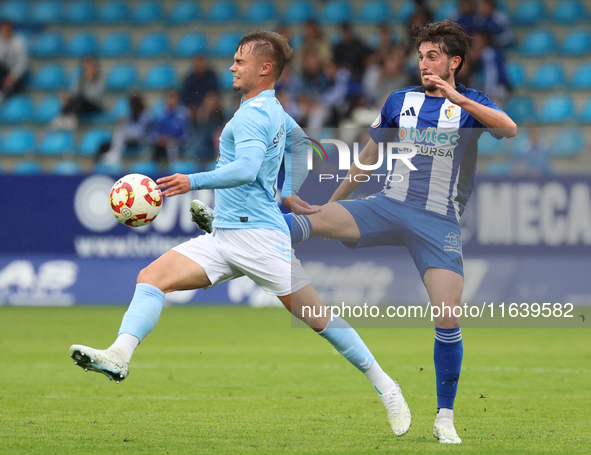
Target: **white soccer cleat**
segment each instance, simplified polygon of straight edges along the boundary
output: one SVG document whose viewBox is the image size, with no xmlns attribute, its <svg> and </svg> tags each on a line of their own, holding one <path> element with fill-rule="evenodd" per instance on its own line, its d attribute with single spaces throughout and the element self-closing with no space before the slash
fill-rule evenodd
<svg viewBox="0 0 591 455">
<path fill-rule="evenodd" d="M 433 429 L 433 435 L 440 443 L 447 444 L 461 444 L 462 442 L 455 429 L 453 421 L 449 419 L 443 418 L 436 418 Z"/>
<path fill-rule="evenodd" d="M 196 223 L 200 229 L 210 234 L 213 230 L 212 224 L 214 219 L 216 215 L 213 209 L 212 209 L 206 204 L 201 201 L 196 199 L 191 202 L 190 207 L 190 211 L 192 215 L 192 221 Z"/>
<path fill-rule="evenodd" d="M 380 396 L 381 399 L 386 409 L 392 430 L 396 436 L 401 436 L 407 433 L 411 425 L 411 413 L 408 405 L 402 394 L 401 388 L 396 381 L 395 386 L 391 392 Z"/>
<path fill-rule="evenodd" d="M 123 380 L 128 376 L 129 368 L 129 364 L 122 359 L 114 352 L 107 350 L 100 350 L 81 345 L 72 345 L 70 348 L 70 355 L 74 360 L 74 364 L 79 366 L 86 371 L 94 371 L 106 375 L 110 380 L 114 380 L 118 383 Z"/>
</svg>

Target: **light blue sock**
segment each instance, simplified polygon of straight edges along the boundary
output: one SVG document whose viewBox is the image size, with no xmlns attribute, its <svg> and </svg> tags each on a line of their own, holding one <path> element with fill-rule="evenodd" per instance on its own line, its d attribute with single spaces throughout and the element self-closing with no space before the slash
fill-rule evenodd
<svg viewBox="0 0 591 455">
<path fill-rule="evenodd" d="M 300 243 L 309 240 L 312 233 L 312 225 L 309 219 L 306 215 L 300 215 L 290 214 L 290 222 L 287 222 L 290 228 L 292 243 Z"/>
<path fill-rule="evenodd" d="M 460 374 L 463 355 L 463 348 L 462 337 L 460 327 L 453 329 L 444 329 L 435 327 L 435 333 L 434 359 L 436 374 L 436 381 L 438 408 L 444 408 L 453 409 Z"/>
<path fill-rule="evenodd" d="M 343 319 L 339 317 L 330 320 L 324 330 L 318 334 L 328 340 L 339 353 L 343 355 L 346 359 L 362 372 L 366 372 L 375 362 L 375 358 L 356 331 Z"/>
<path fill-rule="evenodd" d="M 136 289 L 132 300 L 127 311 L 124 316 L 120 327 L 119 334 L 127 333 L 136 337 L 141 342 L 153 329 L 157 323 L 163 307 L 165 295 L 160 289 L 148 284 L 142 283 L 136 285 Z"/>
</svg>

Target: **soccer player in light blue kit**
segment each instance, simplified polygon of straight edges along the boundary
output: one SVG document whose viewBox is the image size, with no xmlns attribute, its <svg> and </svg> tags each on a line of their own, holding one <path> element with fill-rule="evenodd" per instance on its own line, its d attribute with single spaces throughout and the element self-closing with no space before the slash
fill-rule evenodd
<svg viewBox="0 0 591 455">
<path fill-rule="evenodd" d="M 233 88 L 243 94 L 241 105 L 223 130 L 220 141 L 220 158 L 214 171 L 190 175 L 177 174 L 159 179 L 158 187 L 167 198 L 196 189 L 215 189 L 217 216 L 213 224 L 213 232 L 190 240 L 170 250 L 139 273 L 134 296 L 122 322 L 117 339 L 107 350 L 100 350 L 81 345 L 73 345 L 69 352 L 76 364 L 85 369 L 102 373 L 118 382 L 126 378 L 133 351 L 155 326 L 161 313 L 166 292 L 211 287 L 224 281 L 247 275 L 267 292 L 278 297 L 285 307 L 325 338 L 348 360 L 367 376 L 385 406 L 393 432 L 400 437 L 408 431 L 411 421 L 410 411 L 399 386 L 381 368 L 356 331 L 340 318 L 331 319 L 293 252 L 288 228 L 274 198 L 274 187 L 285 152 L 286 137 L 297 124 L 285 113 L 272 88 L 293 51 L 283 36 L 272 32 L 256 32 L 243 37 L 238 45 L 231 70 L 234 76 Z M 316 309 L 304 315 L 303 305 Z"/>
<path fill-rule="evenodd" d="M 433 306 L 447 306 L 435 320 L 435 336 L 434 357 L 437 393 L 437 415 L 432 433 L 442 443 L 461 443 L 454 426 L 453 408 L 461 369 L 463 346 L 459 319 L 449 310 L 461 304 L 463 284 L 463 262 L 459 221 L 473 187 L 478 137 L 487 130 L 497 138 L 516 136 L 518 126 L 485 94 L 454 83 L 454 77 L 461 69 L 468 50 L 468 37 L 458 24 L 449 20 L 415 28 L 413 34 L 419 57 L 422 86 L 405 88 L 391 94 L 369 131 L 371 138 L 359 157 L 360 165 L 372 165 L 379 161 L 379 143 L 400 142 L 399 153 L 418 152 L 411 160 L 417 170 L 413 171 L 401 160 L 397 160 L 390 174 L 401 176 L 386 182 L 383 192 L 358 200 L 345 200 L 365 180 L 356 176 L 366 177 L 373 172 L 361 169 L 354 163 L 348 174 L 327 204 L 315 213 L 310 213 L 310 207 L 293 194 L 291 200 L 293 215 L 291 221 L 292 241 L 296 243 L 317 236 L 339 240 L 353 248 L 380 246 L 406 246 L 418 269 Z M 294 168 L 292 180 L 305 179 L 305 171 L 298 174 Z"/>
</svg>

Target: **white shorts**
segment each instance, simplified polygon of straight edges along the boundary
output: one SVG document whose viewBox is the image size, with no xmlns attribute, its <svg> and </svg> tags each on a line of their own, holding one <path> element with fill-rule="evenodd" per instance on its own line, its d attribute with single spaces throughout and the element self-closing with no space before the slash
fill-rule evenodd
<svg viewBox="0 0 591 455">
<path fill-rule="evenodd" d="M 203 267 L 213 286 L 225 281 L 244 276 L 248 276 L 266 292 L 276 296 L 286 296 L 310 284 L 310 280 L 304 271 L 291 246 L 291 239 L 285 234 L 279 231 L 264 229 L 215 229 L 212 234 L 206 234 L 192 239 L 173 248 L 173 250 L 187 257 Z"/>
</svg>

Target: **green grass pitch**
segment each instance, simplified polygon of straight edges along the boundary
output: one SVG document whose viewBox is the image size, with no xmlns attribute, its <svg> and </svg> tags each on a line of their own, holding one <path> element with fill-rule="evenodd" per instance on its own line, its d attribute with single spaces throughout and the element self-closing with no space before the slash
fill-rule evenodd
<svg viewBox="0 0 591 455">
<path fill-rule="evenodd" d="M 455 413 L 456 427 L 464 443 L 460 446 L 442 446 L 431 435 L 436 403 L 432 357 L 433 329 L 365 329 L 359 331 L 384 368 L 400 382 L 412 412 L 413 423 L 408 434 L 398 439 L 391 433 L 384 408 L 364 376 L 339 356 L 327 342 L 306 329 L 290 329 L 290 317 L 284 310 L 237 307 L 176 307 L 164 309 L 159 325 L 136 352 L 128 379 L 118 385 L 97 373 L 85 373 L 67 356 L 70 344 L 79 343 L 106 348 L 113 339 L 125 309 L 121 307 L 30 308 L 0 307 L 0 454 L 34 454 L 237 453 L 473 453 L 477 454 L 536 453 L 589 453 L 591 445 L 591 339 L 589 330 L 545 329 L 464 329 L 465 355 Z"/>
</svg>

